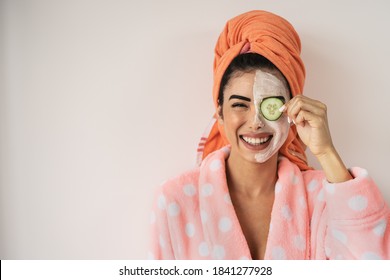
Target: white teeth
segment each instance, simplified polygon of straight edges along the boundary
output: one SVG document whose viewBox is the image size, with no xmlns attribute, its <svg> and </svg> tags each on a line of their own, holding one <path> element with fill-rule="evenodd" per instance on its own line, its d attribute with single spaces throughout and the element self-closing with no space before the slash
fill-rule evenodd
<svg viewBox="0 0 390 280">
<path fill-rule="evenodd" d="M 270 138 L 270 136 L 263 138 L 253 138 L 242 136 L 244 137 L 242 137 L 244 141 L 252 145 L 258 145 L 263 144 L 269 140 Z"/>
</svg>

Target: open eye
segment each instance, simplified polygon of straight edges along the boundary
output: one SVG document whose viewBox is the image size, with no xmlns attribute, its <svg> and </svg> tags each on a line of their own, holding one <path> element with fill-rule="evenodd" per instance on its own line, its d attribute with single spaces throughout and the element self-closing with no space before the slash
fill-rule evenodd
<svg viewBox="0 0 390 280">
<path fill-rule="evenodd" d="M 271 121 L 275 121 L 279 119 L 282 114 L 283 113 L 279 111 L 279 107 L 280 108 L 284 105 L 285 101 L 283 97 L 270 97 L 263 99 L 261 103 L 260 104 L 260 109 L 262 114 L 267 120 Z"/>
</svg>

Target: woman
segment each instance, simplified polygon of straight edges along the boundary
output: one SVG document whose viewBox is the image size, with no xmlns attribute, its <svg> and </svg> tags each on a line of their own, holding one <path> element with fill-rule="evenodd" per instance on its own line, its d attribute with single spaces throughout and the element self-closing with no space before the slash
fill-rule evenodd
<svg viewBox="0 0 390 280">
<path fill-rule="evenodd" d="M 283 18 L 265 11 L 252 11 L 233 18 L 228 22 L 217 43 L 215 51 L 213 96 L 217 112 L 210 129 L 202 139 L 199 150 L 201 162 L 200 167 L 168 181 L 157 191 L 152 219 L 152 248 L 149 258 L 162 259 L 390 259 L 389 209 L 375 184 L 364 169 L 358 168 L 347 170 L 333 145 L 328 126 L 325 105 L 302 95 L 305 73 L 303 63 L 300 58 L 300 40 L 293 27 Z M 322 166 L 323 171 L 315 171 L 308 166 L 304 152 L 306 145 Z"/>
</svg>

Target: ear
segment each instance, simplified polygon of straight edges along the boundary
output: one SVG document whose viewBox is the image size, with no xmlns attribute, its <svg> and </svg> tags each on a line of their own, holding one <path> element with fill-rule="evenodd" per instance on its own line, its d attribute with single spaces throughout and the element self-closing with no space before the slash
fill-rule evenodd
<svg viewBox="0 0 390 280">
<path fill-rule="evenodd" d="M 222 106 L 220 105 L 219 104 L 217 109 L 218 117 L 218 121 L 220 125 L 223 125 L 223 115 Z"/>
</svg>

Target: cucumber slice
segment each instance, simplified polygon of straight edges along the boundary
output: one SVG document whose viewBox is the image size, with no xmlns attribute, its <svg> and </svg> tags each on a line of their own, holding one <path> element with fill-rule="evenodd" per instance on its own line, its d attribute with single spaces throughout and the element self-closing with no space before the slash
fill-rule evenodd
<svg viewBox="0 0 390 280">
<path fill-rule="evenodd" d="M 284 103 L 284 100 L 278 97 L 270 97 L 263 99 L 263 100 L 260 105 L 260 109 L 262 113 L 262 114 L 267 120 L 271 121 L 275 121 L 279 119 L 282 114 L 278 109 L 282 107 Z"/>
</svg>

